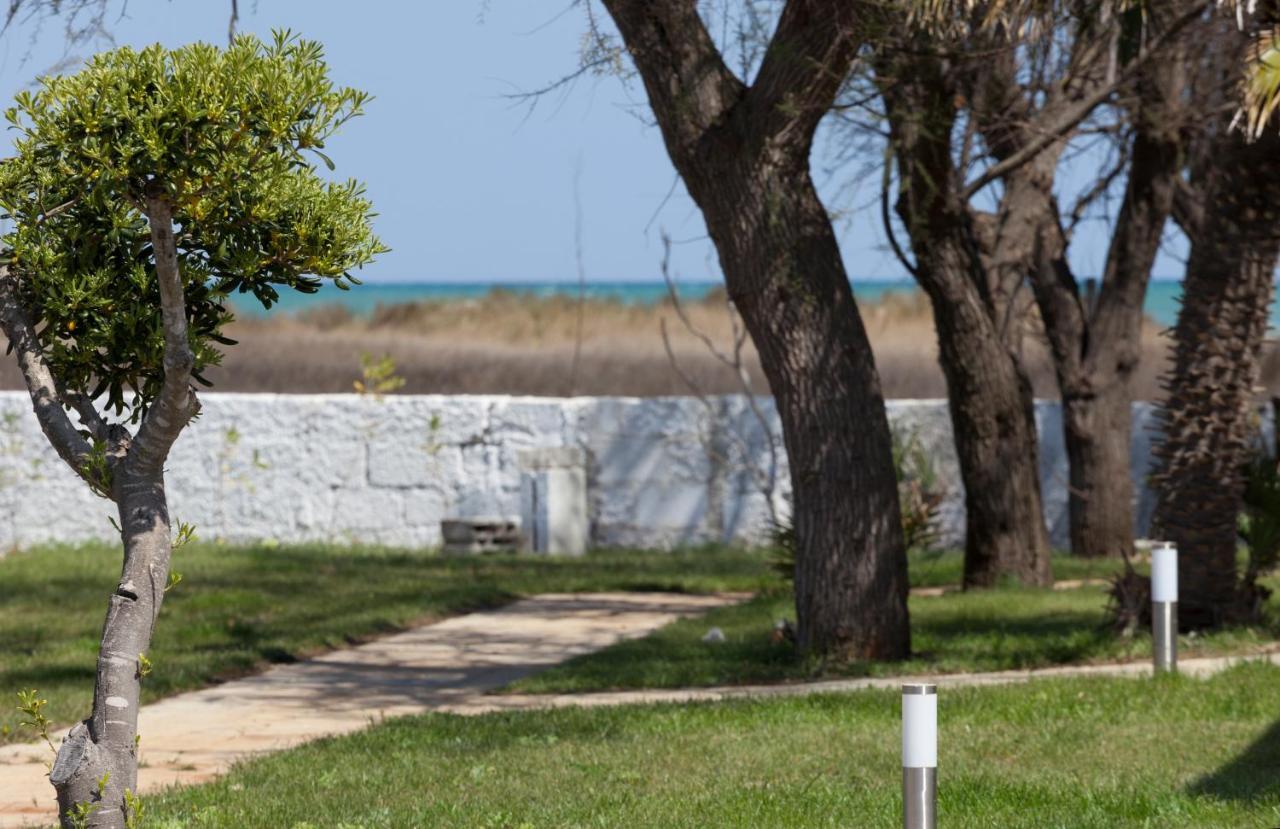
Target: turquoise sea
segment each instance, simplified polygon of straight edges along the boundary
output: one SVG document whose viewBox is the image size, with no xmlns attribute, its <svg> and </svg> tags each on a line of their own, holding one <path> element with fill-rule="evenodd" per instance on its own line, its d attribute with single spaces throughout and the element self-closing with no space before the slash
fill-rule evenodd
<svg viewBox="0 0 1280 829">
<path fill-rule="evenodd" d="M 345 306 L 357 315 L 369 315 L 377 306 L 429 300 L 454 301 L 478 298 L 493 290 L 503 290 L 543 297 L 558 295 L 576 297 L 580 288 L 576 282 L 419 282 L 361 284 L 348 292 L 327 288 L 313 295 L 287 293 L 269 313 L 251 300 L 233 301 L 240 315 L 245 316 L 295 312 L 318 306 L 337 304 Z M 660 282 L 588 282 L 582 291 L 588 298 L 611 299 L 626 303 L 651 304 L 666 296 L 666 286 Z M 1159 323 L 1171 326 L 1176 320 L 1181 284 L 1171 279 L 1151 282 L 1145 303 L 1147 314 Z M 874 302 L 888 293 L 911 293 L 918 290 L 912 281 L 892 279 L 854 279 L 853 284 L 856 297 L 862 302 Z M 682 282 L 678 286 L 682 297 L 699 300 L 720 283 L 714 282 Z M 1272 327 L 1280 327 L 1280 310 L 1273 304 L 1271 318 Z"/>
</svg>

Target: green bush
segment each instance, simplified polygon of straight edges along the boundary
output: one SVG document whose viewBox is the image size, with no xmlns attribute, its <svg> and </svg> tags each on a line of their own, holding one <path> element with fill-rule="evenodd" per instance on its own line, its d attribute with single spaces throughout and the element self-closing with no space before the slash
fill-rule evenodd
<svg viewBox="0 0 1280 829">
<path fill-rule="evenodd" d="M 919 438 L 918 432 L 894 428 L 892 432 L 892 458 L 897 481 L 903 534 L 906 550 L 933 551 L 938 540 L 937 514 L 946 494 L 932 458 Z M 771 560 L 772 568 L 789 581 L 794 577 L 796 541 L 795 529 L 789 517 L 781 520 L 771 533 L 770 541 L 775 553 Z"/>
<path fill-rule="evenodd" d="M 1275 570 L 1280 561 L 1280 465 L 1267 453 L 1259 448 L 1245 466 L 1245 490 L 1243 500 L 1243 509 L 1238 518 L 1238 533 L 1248 552 L 1244 583 L 1247 589 L 1254 589 L 1259 578 Z"/>
</svg>

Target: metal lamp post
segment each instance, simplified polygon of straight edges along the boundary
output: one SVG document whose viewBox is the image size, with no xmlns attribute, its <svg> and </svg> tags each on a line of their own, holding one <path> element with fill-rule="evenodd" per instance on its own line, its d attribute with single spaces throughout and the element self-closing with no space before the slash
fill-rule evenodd
<svg viewBox="0 0 1280 829">
<path fill-rule="evenodd" d="M 903 784 L 903 829 L 936 829 L 937 751 L 937 686 L 933 684 L 903 684 L 902 690 Z"/>
<path fill-rule="evenodd" d="M 1158 672 L 1177 672 L 1177 646 L 1178 624 L 1177 610 L 1178 596 L 1178 575 L 1177 548 L 1171 543 L 1166 542 L 1152 551 L 1151 578 L 1153 653 L 1154 669 Z"/>
</svg>

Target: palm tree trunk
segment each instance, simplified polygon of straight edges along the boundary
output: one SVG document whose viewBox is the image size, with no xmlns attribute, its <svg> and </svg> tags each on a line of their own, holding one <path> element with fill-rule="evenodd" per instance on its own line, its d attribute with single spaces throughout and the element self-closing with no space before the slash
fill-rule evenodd
<svg viewBox="0 0 1280 829">
<path fill-rule="evenodd" d="M 1260 345 L 1267 329 L 1280 236 L 1280 136 L 1273 127 L 1262 139 L 1248 144 L 1237 131 L 1223 131 L 1211 151 L 1212 165 L 1199 181 L 1203 219 L 1191 235 L 1191 249 L 1185 275 L 1183 299 L 1174 336 L 1174 364 L 1167 382 L 1168 395 L 1162 407 L 1164 438 L 1156 451 L 1159 467 L 1155 476 L 1159 497 L 1154 521 L 1159 534 L 1179 546 L 1180 622 L 1187 628 L 1208 628 L 1245 620 L 1254 612 L 1254 603 L 1242 594 L 1237 568 L 1237 517 L 1242 507 L 1243 476 L 1253 425 L 1250 416 L 1258 374 Z"/>
</svg>

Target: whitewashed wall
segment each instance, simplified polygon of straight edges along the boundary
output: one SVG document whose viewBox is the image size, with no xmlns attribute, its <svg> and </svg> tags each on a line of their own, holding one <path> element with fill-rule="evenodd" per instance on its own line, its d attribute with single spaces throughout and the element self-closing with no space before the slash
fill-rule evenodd
<svg viewBox="0 0 1280 829">
<path fill-rule="evenodd" d="M 714 418 L 697 399 L 394 396 L 376 400 L 348 395 L 269 395 L 205 394 L 203 415 L 179 438 L 167 474 L 173 517 L 195 524 L 202 539 L 308 541 L 437 546 L 441 518 L 519 514 L 520 449 L 577 445 L 587 452 L 592 541 L 597 546 L 668 546 L 712 540 L 758 541 L 768 524 L 768 509 L 755 479 L 768 468 L 767 439 L 743 397 L 716 398 Z M 0 546 L 112 537 L 110 504 L 94 496 L 52 453 L 38 429 L 24 393 L 0 391 Z M 895 425 L 916 432 L 935 457 L 951 494 L 942 513 L 950 539 L 963 538 L 963 508 L 946 405 L 940 401 L 893 401 L 888 408 Z M 1056 545 L 1066 545 L 1066 464 L 1058 405 L 1042 402 L 1037 408 L 1047 520 Z M 1150 514 L 1153 498 L 1143 485 L 1150 456 L 1152 410 L 1142 403 L 1134 406 L 1133 476 L 1142 529 Z M 784 457 L 777 472 L 777 503 L 784 510 L 789 490 Z M 759 403 L 777 433 L 777 419 L 770 399 Z M 756 458 L 754 465 L 742 462 L 744 452 Z"/>
</svg>

